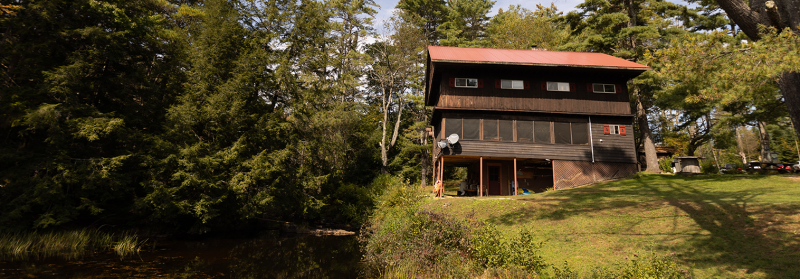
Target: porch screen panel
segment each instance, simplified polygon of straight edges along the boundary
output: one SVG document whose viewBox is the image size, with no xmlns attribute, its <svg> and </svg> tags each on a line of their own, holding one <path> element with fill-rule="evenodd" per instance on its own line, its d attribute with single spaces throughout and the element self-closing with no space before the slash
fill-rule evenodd
<svg viewBox="0 0 800 279">
<path fill-rule="evenodd" d="M 533 140 L 533 125 L 532 121 L 521 121 L 517 120 L 516 122 L 517 136 L 517 142 L 532 142 Z"/>
<path fill-rule="evenodd" d="M 548 121 L 534 121 L 535 142 L 540 143 L 551 143 L 550 128 L 550 122 Z"/>
<path fill-rule="evenodd" d="M 571 143 L 570 134 L 570 123 L 558 122 L 554 122 L 554 127 L 555 143 L 558 144 L 569 144 Z"/>
<path fill-rule="evenodd" d="M 572 143 L 575 144 L 587 144 L 589 143 L 588 134 L 588 127 L 587 123 L 571 123 L 572 139 Z"/>
<path fill-rule="evenodd" d="M 463 131 L 464 135 L 462 137 L 463 139 L 472 140 L 480 140 L 480 120 L 478 119 L 463 119 Z"/>
<path fill-rule="evenodd" d="M 511 120 L 499 120 L 499 135 L 500 141 L 513 141 L 513 121 Z"/>
<path fill-rule="evenodd" d="M 445 133 L 442 137 L 448 137 L 452 134 L 458 134 L 460 138 L 462 135 L 462 119 L 460 118 L 446 118 L 445 123 Z"/>
<path fill-rule="evenodd" d="M 498 120 L 490 119 L 484 119 L 483 122 L 483 140 L 492 141 L 498 140 Z"/>
</svg>

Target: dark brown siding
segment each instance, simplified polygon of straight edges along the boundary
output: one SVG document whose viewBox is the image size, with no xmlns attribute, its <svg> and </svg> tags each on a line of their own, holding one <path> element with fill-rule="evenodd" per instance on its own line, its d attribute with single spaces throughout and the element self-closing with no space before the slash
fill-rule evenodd
<svg viewBox="0 0 800 279">
<path fill-rule="evenodd" d="M 597 75 L 578 75 L 567 72 L 555 73 L 507 71 L 508 70 L 480 71 L 463 69 L 458 71 L 453 70 L 443 73 L 439 83 L 439 89 L 438 99 L 433 102 L 437 108 L 519 111 L 590 114 L 601 115 L 631 115 L 625 78 L 611 76 Z M 588 83 L 601 83 L 620 84 L 623 92 L 615 94 L 597 93 L 586 92 Z M 450 87 L 448 83 L 450 78 L 477 78 L 483 80 L 484 88 L 462 88 Z M 523 80 L 529 83 L 529 90 L 516 90 L 495 88 L 495 80 L 508 79 Z M 554 92 L 541 90 L 541 83 L 549 81 L 574 83 L 575 92 Z"/>
<path fill-rule="evenodd" d="M 595 159 L 596 162 L 609 162 L 632 163 L 637 163 L 636 156 L 632 122 L 632 118 L 612 117 L 606 117 L 592 116 L 592 130 Z M 627 135 L 604 135 L 603 126 L 604 124 L 622 125 L 626 125 Z"/>
</svg>

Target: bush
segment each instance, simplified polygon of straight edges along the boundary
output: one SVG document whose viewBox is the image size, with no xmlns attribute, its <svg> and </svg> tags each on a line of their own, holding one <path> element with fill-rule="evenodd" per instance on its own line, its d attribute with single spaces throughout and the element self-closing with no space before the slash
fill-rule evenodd
<svg viewBox="0 0 800 279">
<path fill-rule="evenodd" d="M 671 173 L 673 172 L 671 163 L 673 160 L 673 158 L 669 157 L 671 158 L 663 158 L 659 159 L 659 167 L 663 173 Z"/>
<path fill-rule="evenodd" d="M 701 162 L 701 172 L 704 174 L 718 174 L 719 172 L 719 167 L 715 165 L 713 161 L 711 160 L 705 160 Z"/>
<path fill-rule="evenodd" d="M 472 237 L 470 250 L 472 258 L 484 267 L 510 269 L 517 267 L 530 271 L 540 272 L 547 265 L 542 257 L 538 255 L 542 245 L 543 244 L 534 242 L 531 232 L 527 229 L 522 229 L 516 237 L 503 237 L 495 226 L 491 224 L 487 224 L 476 230 Z"/>
<path fill-rule="evenodd" d="M 682 268 L 673 257 L 662 257 L 652 256 L 641 258 L 635 255 L 630 261 L 616 266 L 612 269 L 595 269 L 591 277 L 594 278 L 615 278 L 628 279 L 649 278 L 672 279 L 685 279 L 694 277 L 691 272 Z"/>
<path fill-rule="evenodd" d="M 420 276 L 431 277 L 463 278 L 476 277 L 484 271 L 491 270 L 499 275 L 505 274 L 516 278 L 518 274 L 526 274 L 540 270 L 546 266 L 538 251 L 542 245 L 533 241 L 532 233 L 524 229 L 514 237 L 504 237 L 495 226 L 471 221 L 469 216 L 466 221 L 452 216 L 420 209 L 427 196 L 422 189 L 405 185 L 394 185 L 389 188 L 378 198 L 377 207 L 366 226 L 362 230 L 361 240 L 364 253 L 364 260 L 368 277 L 405 278 Z"/>
</svg>

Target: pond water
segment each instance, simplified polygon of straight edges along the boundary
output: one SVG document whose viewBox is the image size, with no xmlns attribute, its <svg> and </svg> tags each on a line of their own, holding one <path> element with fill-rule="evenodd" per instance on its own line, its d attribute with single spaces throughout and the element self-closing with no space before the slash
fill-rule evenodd
<svg viewBox="0 0 800 279">
<path fill-rule="evenodd" d="M 95 252 L 80 259 L 66 260 L 57 258 L 39 259 L 32 259 L 24 261 L 0 261 L 0 278 L 123 278 L 127 277 L 148 278 L 156 277 L 169 278 L 355 278 L 359 276 L 359 263 L 361 256 L 356 236 L 287 236 L 275 235 L 267 237 L 240 239 L 211 239 L 191 241 L 168 241 L 153 242 L 137 255 L 122 260 L 111 251 Z"/>
</svg>

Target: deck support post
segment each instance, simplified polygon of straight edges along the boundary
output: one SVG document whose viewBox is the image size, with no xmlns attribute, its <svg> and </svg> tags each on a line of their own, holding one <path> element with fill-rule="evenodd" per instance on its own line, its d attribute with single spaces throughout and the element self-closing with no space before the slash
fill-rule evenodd
<svg viewBox="0 0 800 279">
<path fill-rule="evenodd" d="M 480 187 L 479 189 L 480 193 L 479 196 L 483 197 L 483 157 L 480 157 L 480 167 L 479 171 L 480 175 L 480 184 L 479 182 Z"/>
<path fill-rule="evenodd" d="M 444 187 L 443 175 L 444 163 L 444 158 L 442 155 L 441 159 L 440 168 L 440 176 L 442 183 L 442 185 L 439 191 L 440 191 L 440 193 L 436 193 L 441 197 L 443 197 Z"/>
<path fill-rule="evenodd" d="M 517 190 L 519 187 L 517 177 L 517 158 L 514 158 L 514 194 L 515 196 L 518 195 L 518 190 Z"/>
</svg>

